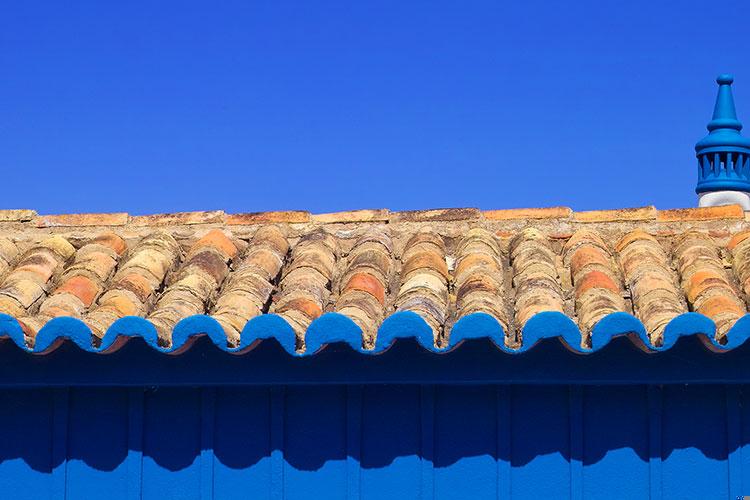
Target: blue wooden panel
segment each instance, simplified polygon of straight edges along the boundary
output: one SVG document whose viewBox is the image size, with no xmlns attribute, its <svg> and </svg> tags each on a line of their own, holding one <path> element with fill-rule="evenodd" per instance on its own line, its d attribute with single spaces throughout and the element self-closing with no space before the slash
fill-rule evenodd
<svg viewBox="0 0 750 500">
<path fill-rule="evenodd" d="M 67 498 L 103 498 L 114 499 L 127 498 L 127 471 L 125 459 L 128 451 L 128 393 L 121 389 L 93 388 L 71 389 L 69 396 L 69 406 L 67 452 Z"/>
<path fill-rule="evenodd" d="M 402 497 L 418 498 L 420 494 L 421 480 L 421 442 L 420 387 L 411 385 L 376 385 L 363 387 L 363 403 L 361 447 L 361 497 L 366 500 L 387 499 Z"/>
<path fill-rule="evenodd" d="M 728 482 L 730 498 L 735 498 L 742 497 L 745 490 L 743 486 L 743 461 L 742 457 L 743 451 L 742 437 L 743 433 L 742 410 L 742 388 L 738 385 L 725 385 L 726 395 L 727 429 L 727 447 L 729 475 Z"/>
<path fill-rule="evenodd" d="M 435 499 L 497 498 L 498 484 L 498 474 L 496 461 L 498 420 L 497 409 L 497 395 L 494 387 L 480 386 L 474 387 L 448 386 L 437 389 L 435 405 L 435 444 L 434 448 L 435 460 Z"/>
<path fill-rule="evenodd" d="M 214 496 L 221 499 L 244 498 L 267 499 L 271 497 L 271 458 L 270 423 L 270 392 L 268 388 L 219 388 L 216 394 L 215 434 L 214 439 Z"/>
<path fill-rule="evenodd" d="M 143 498 L 148 500 L 183 499 L 199 499 L 201 490 L 200 478 L 201 409 L 200 390 L 185 388 L 159 388 L 146 392 L 144 405 L 143 468 L 143 483 L 142 488 Z"/>
<path fill-rule="evenodd" d="M 360 486 L 362 498 L 369 500 L 396 498 L 400 495 L 418 498 L 421 484 L 420 474 L 421 468 L 420 452 L 421 448 L 420 386 L 382 386 L 376 385 L 363 387 L 362 433 L 360 450 L 361 480 Z"/>
<path fill-rule="evenodd" d="M 13 498 L 22 499 L 52 498 L 52 470 L 53 466 L 52 453 L 52 390 L 7 390 L 0 392 L 0 461 L 0 491 Z"/>
<path fill-rule="evenodd" d="M 569 398 L 567 387 L 516 386 L 511 389 L 511 407 L 512 411 L 511 426 L 512 437 L 511 442 L 511 488 L 513 498 L 560 498 L 560 494 L 567 495 L 571 489 Z"/>
<path fill-rule="evenodd" d="M 71 388 L 0 391 L 0 490 L 3 498 L 262 498 L 424 498 L 736 498 L 750 482 L 750 394 L 740 386 L 705 385 L 641 386 L 588 386 L 400 385 L 387 384 L 359 386 L 227 387 L 134 389 L 130 388 Z"/>
<path fill-rule="evenodd" d="M 664 390 L 662 437 L 662 475 L 663 495 L 675 498 L 727 499 L 729 495 L 728 484 L 727 437 L 725 391 L 723 386 L 666 386 Z"/>
<path fill-rule="evenodd" d="M 607 387 L 584 387 L 583 416 L 583 464 L 584 468 L 583 487 L 583 495 L 585 499 L 647 498 L 649 494 L 649 418 L 646 386 L 611 386 Z"/>
<path fill-rule="evenodd" d="M 743 488 L 750 488 L 750 387 L 746 386 L 741 386 L 739 395 L 740 413 L 740 441 L 735 446 L 739 452 L 739 459 L 741 466 L 740 481 L 744 491 L 748 491 Z"/>
<path fill-rule="evenodd" d="M 346 396 L 346 388 L 341 386 L 290 387 L 286 393 L 284 423 L 284 453 L 285 465 L 283 473 L 284 499 L 308 499 L 314 497 L 331 499 L 346 498 L 347 489 Z"/>
</svg>

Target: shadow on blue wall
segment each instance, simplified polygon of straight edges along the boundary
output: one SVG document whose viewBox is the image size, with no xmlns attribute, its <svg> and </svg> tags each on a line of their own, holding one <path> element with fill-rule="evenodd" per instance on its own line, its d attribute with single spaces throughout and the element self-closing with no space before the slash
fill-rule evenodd
<svg viewBox="0 0 750 500">
<path fill-rule="evenodd" d="M 246 492 L 249 483 L 267 493 L 283 487 L 286 497 L 305 497 L 310 491 L 341 492 L 361 491 L 376 497 L 413 497 L 427 488 L 441 498 L 549 496 L 579 490 L 594 498 L 599 492 L 630 497 L 654 495 L 656 490 L 679 497 L 725 498 L 750 482 L 750 453 L 741 453 L 750 440 L 750 401 L 741 383 L 730 383 L 732 373 L 742 380 L 747 369 L 745 347 L 722 355 L 710 354 L 694 339 L 685 339 L 664 354 L 646 356 L 623 338 L 593 356 L 572 355 L 556 342 L 546 342 L 519 357 L 488 350 L 485 342 L 472 342 L 448 355 L 424 354 L 419 346 L 403 342 L 382 356 L 364 359 L 361 355 L 332 347 L 310 359 L 293 359 L 271 343 L 246 356 L 232 357 L 203 342 L 180 356 L 166 357 L 136 343 L 113 355 L 96 355 L 65 347 L 46 357 L 36 357 L 0 346 L 6 385 L 0 391 L 0 491 L 23 492 L 29 499 L 47 495 L 50 489 L 64 488 L 69 498 L 126 497 L 137 484 L 137 497 L 189 497 L 209 484 L 218 499 Z M 637 377 L 704 377 L 707 372 L 727 377 L 712 384 L 642 384 Z M 289 381 L 285 384 L 245 385 L 248 380 L 263 376 Z M 341 379 L 383 380 L 377 384 L 340 384 Z M 595 385 L 605 373 L 615 378 L 606 385 Z M 179 387 L 159 385 L 159 379 L 181 382 Z M 554 379 L 571 383 L 552 385 L 537 382 Z M 34 380 L 38 386 L 18 387 L 23 380 Z M 46 381 L 58 378 L 60 387 L 50 387 Z M 192 382 L 209 379 L 211 386 Z M 141 384 L 143 377 L 156 383 Z M 400 377 L 412 383 L 395 383 Z"/>
<path fill-rule="evenodd" d="M 687 474 L 692 468 L 714 466 L 720 474 L 732 454 L 747 443 L 747 428 L 732 438 L 732 419 L 744 415 L 731 415 L 733 403 L 742 411 L 750 407 L 737 388 L 720 386 L 667 386 L 663 388 L 640 386 L 454 386 L 378 385 L 370 386 L 332 386 L 184 388 L 91 388 L 8 390 L 0 392 L 0 476 L 25 470 L 18 459 L 31 471 L 51 475 L 67 458 L 70 481 L 100 472 L 124 473 L 127 460 L 142 455 L 143 481 L 182 472 L 188 479 L 200 471 L 202 460 L 210 456 L 213 466 L 231 475 L 232 471 L 271 477 L 274 450 L 282 451 L 286 480 L 294 480 L 294 473 L 314 472 L 328 478 L 346 479 L 347 461 L 355 461 L 361 469 L 419 476 L 426 462 L 439 473 L 471 466 L 472 475 L 486 468 L 496 475 L 504 467 L 549 478 L 558 473 L 569 478 L 570 463 L 580 463 L 584 469 L 598 465 L 617 469 L 620 475 L 631 469 L 636 477 L 654 460 L 667 464 L 672 461 Z"/>
</svg>

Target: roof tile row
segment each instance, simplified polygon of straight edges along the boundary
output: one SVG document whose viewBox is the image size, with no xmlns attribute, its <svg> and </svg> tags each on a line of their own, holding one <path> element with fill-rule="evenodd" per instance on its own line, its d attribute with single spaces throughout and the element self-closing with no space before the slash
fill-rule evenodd
<svg viewBox="0 0 750 500">
<path fill-rule="evenodd" d="M 630 291 L 634 309 L 644 324 L 653 345 L 662 345 L 662 335 L 665 327 L 672 318 L 687 311 L 684 296 L 678 287 L 676 274 L 669 264 L 670 258 L 655 237 L 641 230 L 636 230 L 623 237 L 616 247 L 627 287 Z"/>
<path fill-rule="evenodd" d="M 362 329 L 362 347 L 370 350 L 376 343 L 378 329 L 387 316 L 397 311 L 411 311 L 422 317 L 432 330 L 434 346 L 448 347 L 453 323 L 477 312 L 491 316 L 505 329 L 507 347 L 520 346 L 526 323 L 539 312 L 562 311 L 581 328 L 580 347 L 592 346 L 591 332 L 601 319 L 615 312 L 633 313 L 642 323 L 653 345 L 660 346 L 667 323 L 688 310 L 701 313 L 716 321 L 718 342 L 746 311 L 750 281 L 750 226 L 736 216 L 734 208 L 720 207 L 723 220 L 689 222 L 706 217 L 707 211 L 680 212 L 681 222 L 661 225 L 650 217 L 677 212 L 646 209 L 616 213 L 609 211 L 582 215 L 561 209 L 539 209 L 554 225 L 535 218 L 533 211 L 524 211 L 522 225 L 501 226 L 503 214 L 468 210 L 444 210 L 402 213 L 385 221 L 383 212 L 361 211 L 348 215 L 347 226 L 328 226 L 334 219 L 325 216 L 300 227 L 301 213 L 274 213 L 247 220 L 272 220 L 278 223 L 243 226 L 216 224 L 224 212 L 207 212 L 205 220 L 197 215 L 132 220 L 126 229 L 92 229 L 88 216 L 76 216 L 80 225 L 69 229 L 11 225 L 0 232 L 0 312 L 19 318 L 31 346 L 38 332 L 52 317 L 69 316 L 83 320 L 94 333 L 93 343 L 99 342 L 115 321 L 129 315 L 145 317 L 155 325 L 161 345 L 171 346 L 173 329 L 180 320 L 196 314 L 210 314 L 224 329 L 228 345 L 238 345 L 244 324 L 260 314 L 277 313 L 295 330 L 297 350 L 305 350 L 307 327 L 325 312 L 334 311 L 347 316 Z M 592 225 L 591 221 L 610 221 L 607 226 Z M 194 226 L 208 220 L 214 227 Z"/>
<path fill-rule="evenodd" d="M 239 343 L 241 331 L 248 320 L 262 313 L 269 301 L 274 288 L 274 283 L 280 272 L 290 245 L 279 229 L 273 225 L 262 228 L 254 234 L 247 248 L 233 272 L 226 281 L 213 309 L 212 316 L 223 326 L 229 343 L 235 345 Z"/>
<path fill-rule="evenodd" d="M 589 335 L 594 325 L 606 315 L 616 312 L 628 312 L 623 297 L 622 281 L 611 252 L 607 245 L 596 232 L 584 229 L 577 232 L 566 243 L 564 251 L 564 265 L 570 269 L 572 282 L 574 286 L 575 308 L 583 334 L 582 345 L 589 346 L 590 342 Z"/>
<path fill-rule="evenodd" d="M 369 347 L 374 346 L 376 331 L 384 317 L 386 296 L 393 270 L 392 242 L 388 233 L 380 228 L 375 228 L 368 231 L 357 240 L 347 257 L 348 261 L 340 282 L 340 294 L 336 304 L 336 311 L 351 318 L 363 330 L 363 345 Z"/>
<path fill-rule="evenodd" d="M 399 211 L 392 212 L 386 209 L 357 210 L 331 213 L 315 214 L 305 211 L 285 211 L 227 214 L 223 211 L 184 212 L 152 215 L 129 215 L 123 212 L 109 213 L 39 215 L 34 211 L 25 209 L 0 210 L 0 223 L 29 223 L 39 228 L 56 227 L 136 226 L 162 226 L 208 224 L 244 225 L 269 224 L 296 224 L 315 223 L 324 224 L 378 222 L 435 222 L 477 220 L 496 221 L 558 219 L 584 223 L 591 222 L 654 221 L 664 222 L 697 221 L 724 219 L 744 219 L 745 215 L 740 206 L 730 206 L 659 210 L 652 206 L 626 209 L 581 211 L 575 212 L 567 207 L 485 210 L 473 208 L 458 208 L 427 210 Z"/>
<path fill-rule="evenodd" d="M 520 233 L 511 243 L 511 253 L 510 257 L 513 273 L 513 285 L 515 289 L 515 315 L 518 326 L 522 328 L 526 322 L 539 312 L 548 311 L 564 312 L 564 301 L 563 292 L 557 266 L 557 256 L 552 247 L 550 242 L 542 232 L 532 228 L 528 228 Z"/>
</svg>

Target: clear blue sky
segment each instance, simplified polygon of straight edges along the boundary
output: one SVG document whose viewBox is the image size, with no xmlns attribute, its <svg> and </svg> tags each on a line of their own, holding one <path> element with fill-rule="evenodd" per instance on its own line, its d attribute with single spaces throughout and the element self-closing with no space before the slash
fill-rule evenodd
<svg viewBox="0 0 750 500">
<path fill-rule="evenodd" d="M 314 212 L 383 207 L 398 209 L 471 206 L 486 208 L 567 205 L 580 209 L 655 205 L 662 208 L 695 205 L 696 169 L 692 145 L 704 135 L 716 93 L 715 76 L 721 72 L 734 72 L 738 114 L 750 129 L 750 1 L 574 1 L 282 2 L 5 2 L 0 12 L 0 163 L 3 208 L 34 208 L 43 213 L 86 211 L 125 211 L 141 213 L 218 209 L 236 212 L 303 208 Z"/>
</svg>

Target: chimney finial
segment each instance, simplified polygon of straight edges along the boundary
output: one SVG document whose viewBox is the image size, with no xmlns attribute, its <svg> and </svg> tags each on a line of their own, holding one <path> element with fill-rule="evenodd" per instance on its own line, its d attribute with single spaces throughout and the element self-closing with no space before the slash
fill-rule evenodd
<svg viewBox="0 0 750 500">
<path fill-rule="evenodd" d="M 746 210 L 750 210 L 750 140 L 740 134 L 742 126 L 737 117 L 731 86 L 734 80 L 733 75 L 723 74 L 716 78 L 719 88 L 712 119 L 707 126 L 709 134 L 696 144 L 695 149 L 699 164 L 699 171 L 696 192 L 699 196 L 699 206 L 713 206 L 740 203 Z"/>
</svg>

